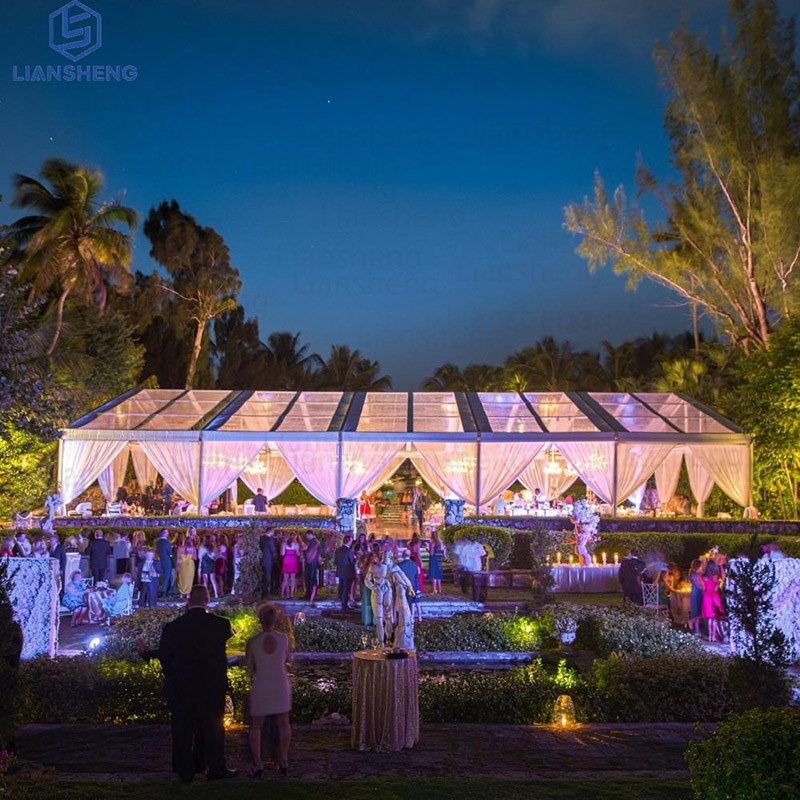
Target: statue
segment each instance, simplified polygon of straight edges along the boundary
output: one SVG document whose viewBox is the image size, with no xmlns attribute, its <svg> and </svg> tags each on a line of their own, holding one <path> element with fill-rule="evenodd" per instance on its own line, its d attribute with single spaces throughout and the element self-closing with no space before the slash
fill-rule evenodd
<svg viewBox="0 0 800 800">
<path fill-rule="evenodd" d="M 45 504 L 48 514 L 47 518 L 42 524 L 42 530 L 46 533 L 50 534 L 54 533 L 54 519 L 57 511 L 61 505 L 61 497 L 58 492 L 54 492 L 46 497 Z"/>
<path fill-rule="evenodd" d="M 584 499 L 576 502 L 573 506 L 572 514 L 570 518 L 574 525 L 574 531 L 576 539 L 575 544 L 579 560 L 585 567 L 592 564 L 589 546 L 597 540 L 596 534 L 599 523 L 599 515 L 595 513 L 589 503 Z"/>
<path fill-rule="evenodd" d="M 407 599 L 407 593 L 414 593 L 411 583 L 396 564 L 391 550 L 385 550 L 381 562 L 373 562 L 365 576 L 365 585 L 370 589 L 373 615 L 376 621 L 376 636 L 380 648 L 391 642 L 398 646 L 413 650 L 413 622 L 411 618 L 411 612 Z M 397 633 L 393 628 L 396 617 L 398 624 Z"/>
</svg>

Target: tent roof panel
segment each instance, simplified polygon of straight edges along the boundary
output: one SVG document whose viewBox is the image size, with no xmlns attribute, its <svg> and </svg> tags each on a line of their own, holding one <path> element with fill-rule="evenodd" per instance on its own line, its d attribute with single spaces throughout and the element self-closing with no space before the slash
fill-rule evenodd
<svg viewBox="0 0 800 800">
<path fill-rule="evenodd" d="M 343 392 L 302 392 L 293 406 L 278 427 L 278 431 L 293 431 L 322 432 L 327 431 L 343 397 Z"/>
<path fill-rule="evenodd" d="M 267 431 L 271 430 L 294 398 L 296 393 L 291 391 L 279 391 L 273 392 L 257 391 L 218 429 L 226 431 Z"/>
</svg>

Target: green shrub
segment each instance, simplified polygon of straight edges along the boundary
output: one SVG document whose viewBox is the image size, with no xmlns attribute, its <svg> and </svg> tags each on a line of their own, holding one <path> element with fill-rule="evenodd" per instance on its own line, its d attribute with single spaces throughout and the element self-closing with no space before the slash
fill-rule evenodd
<svg viewBox="0 0 800 800">
<path fill-rule="evenodd" d="M 593 669 L 599 719 L 611 722 L 686 722 L 719 720 L 735 706 L 729 684 L 728 659 L 703 653 L 688 653 L 684 654 L 662 653 L 653 656 L 641 658 L 613 655 L 608 658 L 595 661 Z"/>
<path fill-rule="evenodd" d="M 365 629 L 358 625 L 332 620 L 308 618 L 303 623 L 295 626 L 295 652 L 320 652 L 341 653 L 354 652 L 361 647 L 361 637 Z"/>
<path fill-rule="evenodd" d="M 673 629 L 666 618 L 659 618 L 636 607 L 606 608 L 588 605 L 566 604 L 554 604 L 547 607 L 554 619 L 556 628 L 565 621 L 574 620 L 577 626 L 575 646 L 605 656 L 618 652 L 637 657 L 644 657 L 664 653 L 699 653 L 703 648 L 698 639 L 689 634 Z"/>
<path fill-rule="evenodd" d="M 496 569 L 507 566 L 510 560 L 514 541 L 515 532 L 511 529 L 470 523 L 463 523 L 447 527 L 441 525 L 438 531 L 445 545 L 451 546 L 460 540 L 475 541 L 489 545 L 494 552 L 494 565 Z"/>
<path fill-rule="evenodd" d="M 137 642 L 141 640 L 147 649 L 157 649 L 164 625 L 174 620 L 183 613 L 183 609 L 165 606 L 150 609 L 140 609 L 130 616 L 122 617 L 113 623 L 105 639 L 103 647 L 103 654 L 109 658 L 126 660 L 138 662 L 140 658 L 137 649 Z"/>
<path fill-rule="evenodd" d="M 706 741 L 690 743 L 686 757 L 692 776 L 691 782 L 695 797 L 705 800 L 793 800 L 800 795 L 800 712 L 787 708 L 765 711 L 753 710 L 728 717 Z"/>
<path fill-rule="evenodd" d="M 562 664 L 556 673 L 547 672 L 538 660 L 527 666 L 493 673 L 459 673 L 455 675 L 422 676 L 420 683 L 420 716 L 424 722 L 525 724 L 551 722 L 556 698 L 565 692 L 574 698 L 578 720 L 586 721 L 591 713 L 590 688 L 579 675 Z"/>
</svg>

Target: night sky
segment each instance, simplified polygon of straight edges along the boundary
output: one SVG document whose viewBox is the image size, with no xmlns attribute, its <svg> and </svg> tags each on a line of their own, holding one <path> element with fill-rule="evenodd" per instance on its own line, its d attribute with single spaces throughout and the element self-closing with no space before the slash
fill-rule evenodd
<svg viewBox="0 0 800 800">
<path fill-rule="evenodd" d="M 299 331 L 313 349 L 326 353 L 331 343 L 346 343 L 379 360 L 398 390 L 413 389 L 440 363 L 500 362 L 511 352 L 548 334 L 596 350 L 602 341 L 689 328 L 689 315 L 671 296 L 649 285 L 632 294 L 609 270 L 590 276 L 563 224 L 563 206 L 591 191 L 593 170 L 600 169 L 609 186 L 632 183 L 637 151 L 659 175 L 669 175 L 662 119 L 663 102 L 651 56 L 654 40 L 666 38 L 689 8 L 693 27 L 708 30 L 716 43 L 725 14 L 724 0 L 477 0 L 276 2 L 261 0 L 131 2 L 85 0 L 103 16 L 103 45 L 79 65 L 136 65 L 137 81 L 102 83 L 13 82 L 12 66 L 70 64 L 48 46 L 48 16 L 60 2 L 4 2 L 0 66 L 0 222 L 16 217 L 9 205 L 12 172 L 35 173 L 45 157 L 60 156 L 103 168 L 110 193 L 126 191 L 126 202 L 145 214 L 152 205 L 174 197 L 203 224 L 214 226 L 225 238 L 245 284 L 240 300 L 259 319 L 263 339 L 273 330 Z M 133 267 L 150 272 L 148 242 L 138 234 Z"/>
</svg>

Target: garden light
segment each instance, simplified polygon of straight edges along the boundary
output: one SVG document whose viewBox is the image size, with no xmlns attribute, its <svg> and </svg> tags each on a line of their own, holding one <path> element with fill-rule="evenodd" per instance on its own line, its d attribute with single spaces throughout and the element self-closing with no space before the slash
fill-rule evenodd
<svg viewBox="0 0 800 800">
<path fill-rule="evenodd" d="M 572 698 L 568 695 L 559 695 L 555 703 L 554 712 L 554 721 L 558 727 L 565 728 L 574 725 L 576 721 L 574 705 Z"/>
<path fill-rule="evenodd" d="M 103 641 L 103 637 L 95 635 L 91 638 L 88 643 L 88 651 L 94 652 L 101 648 Z"/>
</svg>

